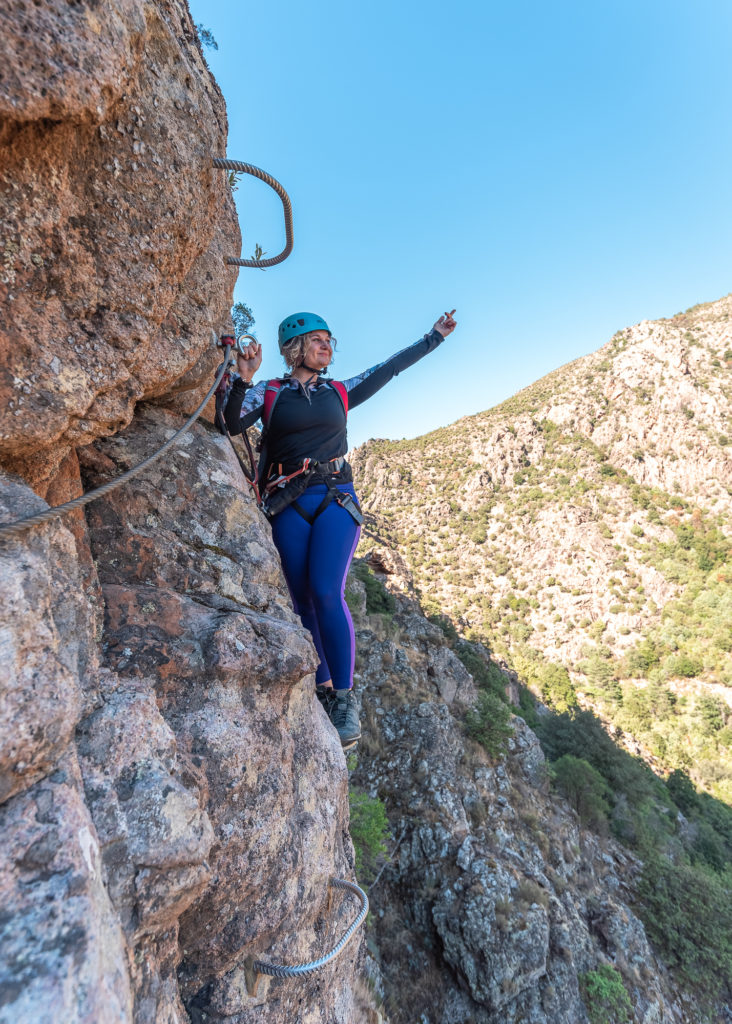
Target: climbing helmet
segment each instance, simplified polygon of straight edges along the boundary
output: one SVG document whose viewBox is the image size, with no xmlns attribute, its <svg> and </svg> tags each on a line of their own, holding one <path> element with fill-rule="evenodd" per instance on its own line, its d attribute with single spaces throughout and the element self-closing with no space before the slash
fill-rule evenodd
<svg viewBox="0 0 732 1024">
<path fill-rule="evenodd" d="M 279 325 L 278 334 L 278 343 L 281 354 L 284 346 L 298 336 L 317 330 L 326 330 L 329 335 L 332 333 L 325 320 L 316 314 L 305 312 L 299 312 L 288 317 Z"/>
</svg>

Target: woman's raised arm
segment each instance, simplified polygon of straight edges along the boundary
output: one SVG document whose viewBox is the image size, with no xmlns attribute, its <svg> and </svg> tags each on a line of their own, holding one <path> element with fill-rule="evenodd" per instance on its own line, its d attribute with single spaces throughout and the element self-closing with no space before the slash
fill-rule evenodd
<svg viewBox="0 0 732 1024">
<path fill-rule="evenodd" d="M 348 392 L 349 408 L 354 408 L 371 397 L 402 371 L 413 365 L 425 356 L 436 349 L 455 328 L 456 322 L 453 318 L 454 310 L 450 313 L 446 313 L 437 320 L 430 332 L 417 342 L 397 353 L 389 359 L 365 371 L 359 375 L 343 382 Z"/>
</svg>

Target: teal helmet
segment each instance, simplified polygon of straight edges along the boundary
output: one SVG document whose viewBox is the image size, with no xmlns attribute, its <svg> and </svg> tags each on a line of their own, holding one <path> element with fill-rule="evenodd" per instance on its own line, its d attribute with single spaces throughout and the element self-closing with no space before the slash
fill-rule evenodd
<svg viewBox="0 0 732 1024">
<path fill-rule="evenodd" d="M 325 320 L 316 314 L 305 312 L 299 312 L 288 317 L 279 325 L 278 334 L 278 343 L 281 354 L 284 346 L 296 337 L 303 334 L 318 330 L 324 330 L 331 334 L 330 329 Z"/>
</svg>

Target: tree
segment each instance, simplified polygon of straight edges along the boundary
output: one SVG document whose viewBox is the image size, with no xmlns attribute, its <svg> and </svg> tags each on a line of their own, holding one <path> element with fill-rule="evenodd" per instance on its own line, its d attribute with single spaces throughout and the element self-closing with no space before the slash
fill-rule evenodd
<svg viewBox="0 0 732 1024">
<path fill-rule="evenodd" d="M 566 753 L 553 764 L 552 770 L 556 783 L 579 815 L 582 822 L 600 831 L 606 830 L 612 792 L 600 773 L 585 760 Z"/>
<path fill-rule="evenodd" d="M 699 719 L 702 735 L 709 736 L 719 731 L 725 726 L 724 708 L 719 698 L 708 695 L 703 695 L 698 699 L 695 710 L 695 716 Z"/>
<path fill-rule="evenodd" d="M 597 650 L 585 661 L 579 666 L 586 676 L 594 692 L 598 695 L 610 701 L 618 703 L 622 698 L 622 693 L 616 677 L 616 671 L 612 659 L 604 658 Z"/>
<path fill-rule="evenodd" d="M 202 47 L 203 46 L 211 49 L 218 50 L 218 45 L 211 31 L 199 22 L 196 27 Z"/>
<path fill-rule="evenodd" d="M 633 677 L 645 677 L 650 669 L 659 662 L 659 653 L 654 642 L 650 639 L 645 639 L 626 655 L 626 662 L 628 674 Z"/>
<path fill-rule="evenodd" d="M 653 724 L 653 720 L 644 691 L 633 688 L 628 689 L 623 699 L 623 726 L 634 732 L 650 730 Z"/>
<path fill-rule="evenodd" d="M 537 673 L 541 688 L 543 700 L 561 713 L 579 705 L 566 667 L 558 663 L 549 662 L 541 665 Z"/>
<path fill-rule="evenodd" d="M 468 736 L 478 742 L 490 756 L 497 757 L 505 752 L 508 739 L 514 732 L 510 720 L 511 712 L 507 705 L 493 692 L 481 690 L 475 706 L 466 713 L 465 728 Z"/>
<path fill-rule="evenodd" d="M 697 807 L 698 799 L 694 785 L 686 772 L 680 769 L 674 769 L 667 778 L 666 785 L 670 796 L 679 809 L 686 815 Z"/>
<path fill-rule="evenodd" d="M 231 308 L 231 316 L 234 324 L 235 334 L 239 336 L 246 333 L 250 333 L 255 323 L 255 318 L 250 308 L 244 302 L 238 302 Z"/>
</svg>

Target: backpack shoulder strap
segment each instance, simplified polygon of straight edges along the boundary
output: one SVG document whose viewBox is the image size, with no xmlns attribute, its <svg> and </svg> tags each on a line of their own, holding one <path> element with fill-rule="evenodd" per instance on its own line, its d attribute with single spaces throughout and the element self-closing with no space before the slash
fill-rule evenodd
<svg viewBox="0 0 732 1024">
<path fill-rule="evenodd" d="M 337 392 L 342 402 L 346 416 L 348 415 L 348 393 L 344 383 L 337 381 L 331 381 L 330 384 Z"/>
<path fill-rule="evenodd" d="M 284 383 L 282 379 L 270 379 L 265 386 L 264 401 L 264 406 L 262 419 L 265 430 L 269 427 L 275 404 L 281 392 Z M 328 381 L 329 385 L 337 392 L 343 405 L 344 411 L 347 417 L 348 411 L 348 393 L 344 384 L 339 381 Z"/>
<path fill-rule="evenodd" d="M 269 427 L 274 406 L 281 391 L 283 384 L 282 379 L 271 379 L 266 384 L 264 396 L 264 407 L 262 419 L 265 430 Z"/>
</svg>

